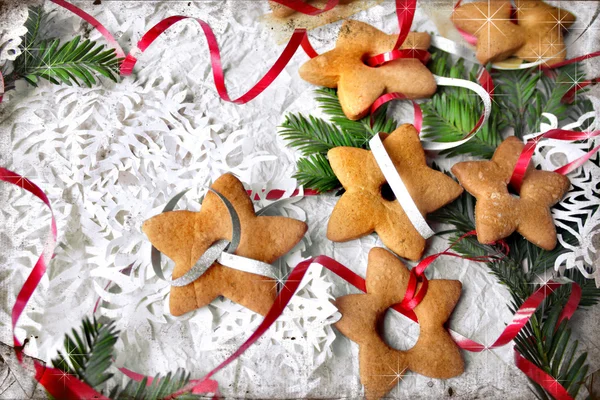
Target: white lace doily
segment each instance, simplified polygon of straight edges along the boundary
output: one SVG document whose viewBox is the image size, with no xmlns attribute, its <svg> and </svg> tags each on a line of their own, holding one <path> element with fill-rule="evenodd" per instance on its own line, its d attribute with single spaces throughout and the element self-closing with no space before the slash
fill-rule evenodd
<svg viewBox="0 0 600 400">
<path fill-rule="evenodd" d="M 168 198 L 184 189 L 192 188 L 179 207 L 198 211 L 199 201 L 209 183 L 225 171 L 234 172 L 254 190 L 277 188 L 294 189 L 295 155 L 277 135 L 277 123 L 296 99 L 314 88 L 298 77 L 298 68 L 308 58 L 300 51 L 271 87 L 252 102 L 242 106 L 221 102 L 214 88 L 204 39 L 197 23 L 188 20 L 173 27 L 143 54 L 133 76 L 90 89 L 54 86 L 43 82 L 36 88 L 20 85 L 0 107 L 0 164 L 32 179 L 49 195 L 58 223 L 59 245 L 48 272 L 19 321 L 17 337 L 38 336 L 25 350 L 48 361 L 62 345 L 63 335 L 90 315 L 98 296 L 104 298 L 97 315 L 116 318 L 121 333 L 116 364 L 149 375 L 184 367 L 195 377 L 201 377 L 237 349 L 260 322 L 260 317 L 224 299 L 177 319 L 167 311 L 168 285 L 154 277 L 150 264 L 150 245 L 140 229 L 142 221 L 158 213 Z M 273 398 L 289 397 L 356 398 L 363 394 L 358 375 L 358 347 L 331 328 L 336 312 L 328 300 L 354 291 L 347 284 L 314 266 L 299 293 L 277 323 L 239 359 L 216 376 L 223 394 L 232 397 Z M 231 97 L 236 97 L 258 81 L 282 51 L 258 20 L 268 9 L 267 2 L 216 1 L 154 2 L 103 1 L 100 7 L 87 2 L 76 3 L 104 23 L 126 49 L 131 48 L 147 29 L 166 16 L 181 14 L 202 18 L 211 24 L 219 41 Z M 49 223 L 49 215 L 43 204 L 12 185 L 0 184 L 0 265 L 0 281 L 5 294 L 0 303 L 0 341 L 11 342 L 10 312 L 17 293 L 40 253 Z M 457 398 L 526 398 L 530 394 L 525 376 L 514 367 L 512 349 L 507 346 L 481 354 L 464 353 L 467 369 L 463 375 L 443 382 L 410 373 L 392 393 L 391 397 L 438 398 L 446 395 L 450 386 Z M 449 325 L 456 331 L 489 345 L 511 317 L 506 305 L 511 298 L 482 265 L 455 259 L 442 259 L 430 267 L 432 278 L 461 279 L 464 293 Z M 277 212 L 307 221 L 310 229 L 304 241 L 280 263 L 287 270 L 302 258 L 326 253 L 364 277 L 369 249 L 381 244 L 374 235 L 346 243 L 332 243 L 325 238 L 327 220 L 337 199 L 324 195 L 284 204 Z M 386 319 L 391 343 L 403 349 L 416 339 L 419 328 L 392 314 Z M 357 18 L 391 32 L 398 28 L 392 1 L 358 14 Z M 101 36 L 64 10 L 59 10 L 56 25 L 62 36 L 81 33 L 102 42 Z M 332 48 L 340 22 L 310 32 L 318 51 Z M 422 8 L 417 9 L 414 30 L 437 31 Z M 427 252 L 445 250 L 446 240 L 434 238 Z M 595 332 L 580 330 L 577 334 L 592 339 Z M 306 101 L 303 111 L 314 112 L 314 106 Z M 131 266 L 130 276 L 119 272 Z M 597 361 L 591 358 L 592 368 L 598 368 Z"/>
</svg>

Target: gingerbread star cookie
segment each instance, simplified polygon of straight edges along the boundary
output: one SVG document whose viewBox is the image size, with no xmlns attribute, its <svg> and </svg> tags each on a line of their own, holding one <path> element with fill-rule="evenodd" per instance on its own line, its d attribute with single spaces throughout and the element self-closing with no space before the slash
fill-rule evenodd
<svg viewBox="0 0 600 400">
<path fill-rule="evenodd" d="M 467 191 L 477 198 L 475 209 L 475 219 L 478 242 L 488 244 L 504 238 L 517 231 L 529 241 L 545 250 L 552 250 L 556 245 L 556 230 L 550 210 L 552 206 L 559 202 L 570 187 L 570 180 L 565 176 L 554 172 L 537 170 L 530 164 L 524 177 L 519 196 L 512 195 L 507 188 L 515 166 L 524 146 L 520 140 L 513 136 L 508 138 L 497 148 L 491 161 L 473 161 L 456 163 L 452 168 L 452 172 Z"/>
<path fill-rule="evenodd" d="M 545 64 L 552 65 L 565 60 L 566 56 L 566 49 L 563 37 L 563 31 L 572 25 L 575 21 L 575 16 L 571 13 L 565 10 L 555 7 L 549 5 L 540 0 L 516 0 L 516 10 L 519 26 L 525 29 L 525 44 L 514 54 L 519 58 L 530 61 L 535 61 L 541 58 L 548 59 Z"/>
<path fill-rule="evenodd" d="M 371 151 L 350 147 L 339 147 L 329 150 L 328 156 L 332 169 L 346 190 L 337 203 L 328 222 L 327 237 L 333 241 L 349 241 L 376 232 L 386 246 L 400 256 L 413 260 L 421 259 L 425 245 L 425 240 L 414 227 L 392 192 Z M 425 154 L 420 142 L 418 133 L 412 125 L 406 124 L 401 126 L 383 140 L 383 144 L 410 195 L 423 216 L 453 201 L 462 193 L 462 187 L 449 177 L 428 167 L 426 163 Z"/>
<path fill-rule="evenodd" d="M 146 221 L 142 229 L 156 248 L 175 262 L 173 278 L 179 278 L 192 268 L 195 263 L 208 248 L 218 240 L 231 240 L 232 236 L 231 220 L 227 208 L 215 194 L 209 191 L 204 200 L 200 212 L 182 211 L 173 211 L 160 214 Z M 271 263 L 289 251 L 301 240 L 307 229 L 304 222 L 285 217 L 273 216 L 256 216 L 253 205 L 241 182 L 231 174 L 226 174 L 218 178 L 211 187 L 229 200 L 239 216 L 241 228 L 241 239 L 235 254 L 267 263 Z M 191 284 L 181 287 L 172 287 L 170 295 L 170 310 L 173 315 L 178 316 L 209 304 L 212 300 L 221 295 L 262 315 L 268 312 L 276 296 L 276 286 L 273 280 L 254 274 L 230 268 L 214 263 L 204 274 Z"/>
<path fill-rule="evenodd" d="M 419 60 L 410 58 L 394 60 L 379 67 L 370 67 L 365 64 L 365 59 L 391 50 L 395 44 L 398 35 L 388 35 L 363 22 L 351 20 L 342 24 L 335 48 L 312 59 L 300 67 L 299 74 L 303 79 L 313 84 L 338 89 L 338 96 L 345 115 L 353 121 L 365 116 L 376 99 L 384 93 L 399 92 L 411 99 L 429 97 L 435 93 L 437 87 L 433 75 Z M 411 32 L 400 48 L 425 50 L 429 47 L 430 39 L 429 34 Z"/>
<path fill-rule="evenodd" d="M 507 0 L 490 0 L 486 2 L 467 3 L 457 8 L 450 17 L 456 26 L 477 38 L 476 55 L 479 61 L 483 64 L 505 60 L 513 55 L 528 61 L 537 61 L 541 59 L 547 59 L 546 64 L 551 65 L 564 60 L 566 56 L 562 30 L 567 28 L 575 21 L 575 17 L 569 12 L 549 5 L 540 0 L 516 0 L 516 12 L 518 24 L 511 21 L 511 2 Z"/>
<path fill-rule="evenodd" d="M 414 310 L 420 325 L 420 334 L 415 346 L 406 351 L 395 350 L 387 345 L 380 335 L 379 331 L 388 308 L 402 301 L 408 284 L 409 272 L 402 262 L 391 253 L 381 248 L 374 248 L 369 252 L 366 280 L 367 294 L 357 294 L 344 296 L 336 299 L 335 304 L 342 316 L 336 325 L 340 332 L 359 345 L 360 380 L 364 386 L 367 399 L 378 399 L 384 396 L 398 383 L 399 378 L 408 370 L 433 378 L 446 379 L 459 375 L 464 371 L 464 363 L 459 349 L 444 327 L 444 323 L 448 320 L 460 297 L 462 284 L 455 280 L 431 280 L 426 294 L 422 301 Z"/>
</svg>

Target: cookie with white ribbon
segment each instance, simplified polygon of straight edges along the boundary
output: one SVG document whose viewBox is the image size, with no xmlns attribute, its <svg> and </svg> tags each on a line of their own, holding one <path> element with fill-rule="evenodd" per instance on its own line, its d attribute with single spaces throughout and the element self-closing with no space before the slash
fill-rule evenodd
<svg viewBox="0 0 600 400">
<path fill-rule="evenodd" d="M 173 278 L 179 278 L 189 271 L 210 246 L 220 240 L 232 241 L 232 223 L 228 209 L 215 193 L 209 191 L 204 200 L 200 212 L 182 211 L 172 211 L 160 214 L 146 221 L 142 229 L 156 248 L 175 262 Z M 303 222 L 290 218 L 278 216 L 256 216 L 253 204 L 242 184 L 236 177 L 230 174 L 226 174 L 218 178 L 211 187 L 226 198 L 233 206 L 239 218 L 241 229 L 241 239 L 234 254 L 270 264 L 289 251 L 302 239 L 308 226 Z M 170 310 L 173 315 L 178 316 L 209 304 L 212 300 L 221 295 L 262 315 L 266 314 L 272 305 L 276 295 L 276 281 L 263 276 L 227 267 L 215 262 L 206 272 L 193 282 L 185 286 L 171 288 L 170 299 Z"/>
<path fill-rule="evenodd" d="M 299 74 L 303 79 L 313 84 L 338 89 L 338 96 L 345 115 L 352 120 L 357 120 L 367 115 L 372 104 L 384 93 L 400 92 L 409 99 L 426 98 L 434 94 L 437 88 L 433 75 L 422 62 L 414 58 L 404 58 L 395 60 L 378 67 L 370 67 L 364 63 L 367 58 L 392 50 L 399 35 L 389 35 L 363 22 L 351 20 L 345 22 L 342 26 L 334 49 L 317 56 L 300 67 Z M 426 33 L 410 32 L 400 49 L 427 50 L 430 44 L 430 36 Z"/>
<path fill-rule="evenodd" d="M 552 250 L 556 245 L 557 240 L 556 231 L 550 208 L 561 200 L 570 187 L 570 180 L 565 176 L 554 172 L 537 170 L 529 163 L 518 195 L 511 194 L 507 188 L 524 145 L 518 138 L 513 136 L 508 138 L 498 146 L 491 161 L 472 161 L 456 163 L 452 168 L 452 172 L 467 191 L 476 197 L 475 214 L 476 231 L 479 242 L 489 244 L 504 238 L 517 231 L 529 241 L 545 250 Z"/>
<path fill-rule="evenodd" d="M 393 192 L 371 151 L 352 147 L 337 147 L 329 150 L 328 157 L 333 170 L 346 191 L 339 199 L 328 222 L 327 237 L 335 242 L 352 240 L 376 232 L 386 246 L 400 256 L 413 260 L 421 259 L 426 241 L 410 220 L 421 218 L 453 201 L 462 193 L 462 187 L 449 177 L 428 167 L 417 130 L 411 124 L 404 124 L 383 139 L 383 145 L 403 183 L 416 207 L 418 215 L 408 216 Z"/>
<path fill-rule="evenodd" d="M 390 252 L 381 248 L 373 248 L 369 253 L 366 277 L 367 294 L 353 294 L 337 298 L 334 303 L 343 317 L 334 325 L 347 337 L 359 345 L 360 379 L 365 388 L 366 399 L 380 399 L 399 383 L 406 371 L 410 370 L 432 378 L 447 379 L 461 374 L 464 370 L 464 363 L 459 349 L 444 326 L 459 300 L 462 286 L 460 281 L 452 280 L 429 280 L 426 295 L 414 310 L 420 324 L 420 333 L 416 344 L 407 351 L 396 350 L 388 346 L 381 336 L 379 330 L 383 324 L 383 320 L 388 309 L 403 300 L 408 284 L 410 273 L 404 264 Z"/>
</svg>

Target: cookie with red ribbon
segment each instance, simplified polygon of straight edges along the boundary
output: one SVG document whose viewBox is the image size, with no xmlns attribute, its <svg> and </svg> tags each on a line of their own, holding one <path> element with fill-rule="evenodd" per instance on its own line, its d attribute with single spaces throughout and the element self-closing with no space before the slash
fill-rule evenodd
<svg viewBox="0 0 600 400">
<path fill-rule="evenodd" d="M 517 231 L 532 243 L 543 249 L 552 250 L 556 245 L 557 240 L 556 231 L 550 208 L 561 200 L 570 187 L 570 182 L 567 177 L 555 172 L 537 170 L 529 163 L 518 195 L 510 194 L 508 185 L 524 145 L 520 140 L 513 136 L 508 138 L 497 148 L 491 161 L 472 161 L 456 163 L 452 168 L 452 172 L 467 191 L 476 197 L 475 218 L 478 242 L 489 244 L 504 238 Z"/>
<path fill-rule="evenodd" d="M 210 246 L 219 240 L 232 240 L 232 224 L 228 209 L 215 193 L 209 191 L 204 200 L 200 212 L 182 211 L 173 211 L 160 214 L 146 221 L 142 229 L 156 248 L 175 262 L 173 278 L 179 278 L 189 271 Z M 226 174 L 218 178 L 211 187 L 230 201 L 239 217 L 241 229 L 241 240 L 234 254 L 267 263 L 271 263 L 289 251 L 302 239 L 308 226 L 303 222 L 290 218 L 278 216 L 256 216 L 253 204 L 242 184 L 236 177 L 230 174 Z M 216 262 L 193 283 L 180 287 L 172 287 L 170 295 L 170 310 L 173 315 L 178 316 L 209 304 L 212 300 L 221 295 L 262 315 L 266 314 L 272 305 L 276 295 L 276 285 L 274 280 L 262 276 L 223 266 Z"/>
<path fill-rule="evenodd" d="M 413 310 L 417 317 L 420 325 L 420 334 L 415 346 L 406 351 L 394 350 L 382 339 L 380 330 L 387 310 L 392 306 L 402 302 L 407 289 L 410 273 L 404 264 L 390 252 L 381 248 L 373 248 L 369 253 L 366 277 L 367 294 L 354 294 L 337 298 L 334 303 L 343 317 L 334 325 L 347 337 L 359 345 L 360 379 L 365 388 L 366 399 L 379 399 L 386 395 L 399 381 L 408 370 L 433 378 L 446 379 L 459 375 L 464 371 L 464 363 L 459 349 L 444 326 L 458 302 L 462 287 L 461 282 L 454 280 L 432 280 L 428 282 L 427 292 L 422 300 Z"/>
<path fill-rule="evenodd" d="M 575 20 L 575 16 L 567 11 L 547 4 L 540 0 L 516 0 L 516 23 L 511 19 L 512 9 L 510 0 L 491 0 L 486 2 L 467 3 L 455 9 L 451 18 L 456 27 L 477 37 L 476 52 L 477 59 L 483 64 L 505 60 L 514 55 L 526 61 L 538 61 L 544 59 L 546 64 L 551 65 L 564 60 L 566 56 L 566 51 L 563 38 L 563 30 L 569 27 Z"/>
<path fill-rule="evenodd" d="M 370 67 L 364 62 L 368 58 L 392 50 L 399 35 L 389 35 L 363 22 L 351 20 L 345 22 L 341 27 L 335 48 L 312 59 L 300 67 L 299 74 L 303 79 L 313 84 L 338 89 L 338 96 L 345 115 L 352 120 L 357 120 L 367 115 L 372 104 L 384 93 L 399 92 L 411 99 L 431 97 L 435 92 L 437 87 L 433 75 L 422 62 L 415 58 L 403 58 L 390 61 L 379 67 Z M 404 49 L 427 50 L 430 44 L 430 36 L 426 33 L 410 32 L 400 48 Z"/>
<path fill-rule="evenodd" d="M 416 229 L 390 188 L 371 151 L 352 147 L 337 147 L 329 150 L 328 155 L 331 167 L 345 189 L 345 193 L 341 196 L 334 209 L 328 223 L 327 236 L 332 241 L 348 241 L 376 232 L 386 246 L 400 256 L 413 260 L 421 259 L 426 241 Z M 428 167 L 417 130 L 411 124 L 404 124 L 383 139 L 383 144 L 395 168 L 422 216 L 434 211 L 453 201 L 462 193 L 462 187 L 449 177 Z"/>
</svg>

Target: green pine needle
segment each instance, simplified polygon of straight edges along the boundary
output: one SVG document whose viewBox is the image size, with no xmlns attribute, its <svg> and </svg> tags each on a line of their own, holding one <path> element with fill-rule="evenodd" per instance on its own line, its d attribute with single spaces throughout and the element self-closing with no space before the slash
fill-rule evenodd
<svg viewBox="0 0 600 400">
<path fill-rule="evenodd" d="M 421 104 L 423 115 L 423 124 L 422 137 L 436 142 L 452 142 L 460 140 L 467 136 L 479 120 L 483 107 L 478 96 L 468 89 L 456 87 L 439 87 L 437 92 L 433 95 L 431 100 Z M 493 105 L 489 120 L 469 142 L 455 148 L 441 152 L 450 156 L 462 154 L 470 154 L 478 157 L 490 159 L 502 139 L 501 134 L 506 125 L 498 116 L 499 110 Z M 437 75 L 469 80 L 477 82 L 476 76 L 477 68 L 473 67 L 469 71 L 464 64 L 464 60 L 452 61 L 450 54 L 440 51 L 433 51 L 430 65 L 432 72 Z"/>
<path fill-rule="evenodd" d="M 74 328 L 72 331 L 72 337 L 67 334 L 64 341 L 64 348 L 65 354 L 59 351 L 57 357 L 51 361 L 54 367 L 77 377 L 91 386 L 96 387 L 111 378 L 114 375 L 106 372 L 111 365 L 111 360 L 115 344 L 119 333 L 114 326 L 112 321 L 107 324 L 98 323 L 95 318 L 91 321 L 86 317 L 82 322 L 82 326 L 79 334 Z"/>
<path fill-rule="evenodd" d="M 74 84 L 90 87 L 96 83 L 95 75 L 100 75 L 116 82 L 118 74 L 119 62 L 114 49 L 104 50 L 105 45 L 97 45 L 94 41 L 86 40 L 80 43 L 80 37 L 78 36 L 61 46 L 59 39 L 41 41 L 36 49 L 31 50 L 31 56 L 27 64 L 17 59 L 15 66 L 15 71 L 30 83 L 36 85 L 39 78 L 43 78 L 55 84 L 63 83 L 70 86 Z"/>
<path fill-rule="evenodd" d="M 15 80 L 24 79 L 30 84 L 36 86 L 41 78 L 55 84 L 77 85 L 91 87 L 97 83 L 97 77 L 101 76 L 116 82 L 119 74 L 120 59 L 116 55 L 114 49 L 105 49 L 105 45 L 99 45 L 93 41 L 87 40 L 81 41 L 79 36 L 63 44 L 57 39 L 43 39 L 39 37 L 41 29 L 46 20 L 42 7 L 31 7 L 26 25 L 28 31 L 23 39 L 22 52 L 13 64 L 14 68 L 11 74 L 6 77 L 7 88 L 13 88 Z"/>
<path fill-rule="evenodd" d="M 299 159 L 297 163 L 297 171 L 294 176 L 303 187 L 314 189 L 321 193 L 327 192 L 332 190 L 341 188 L 341 184 L 332 169 L 326 157 L 321 154 L 312 154 L 314 155 Z"/>
<path fill-rule="evenodd" d="M 147 400 L 162 399 L 172 395 L 188 384 L 190 379 L 190 374 L 181 369 L 177 369 L 174 374 L 169 373 L 165 376 L 157 375 L 153 378 L 152 383 L 148 385 L 147 377 L 140 381 L 129 380 L 124 387 L 116 386 L 110 391 L 109 398 L 116 400 Z M 200 399 L 204 397 L 189 393 L 185 393 L 174 397 L 180 400 L 185 400 Z"/>
<path fill-rule="evenodd" d="M 298 149 L 305 155 L 318 154 L 325 154 L 332 148 L 340 146 L 359 147 L 359 141 L 352 136 L 343 133 L 338 127 L 318 118 L 311 116 L 308 119 L 301 114 L 288 114 L 285 121 L 281 126 L 279 132 L 283 138 L 289 142 L 289 145 Z"/>
</svg>

